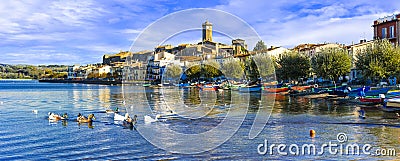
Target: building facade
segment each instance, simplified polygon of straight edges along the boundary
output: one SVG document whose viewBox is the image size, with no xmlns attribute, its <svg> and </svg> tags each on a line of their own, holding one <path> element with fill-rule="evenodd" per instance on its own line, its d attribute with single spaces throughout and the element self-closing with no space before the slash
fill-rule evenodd
<svg viewBox="0 0 400 161">
<path fill-rule="evenodd" d="M 335 47 L 341 48 L 345 48 L 345 45 L 336 43 L 326 43 L 322 44 L 301 44 L 297 46 L 292 49 L 294 51 L 298 51 L 296 52 L 302 53 L 310 57 L 312 57 L 319 52 L 326 48 L 337 48 Z"/>
<path fill-rule="evenodd" d="M 400 33 L 400 23 L 399 25 L 400 14 L 394 15 L 396 14 L 389 16 L 381 18 L 378 19 L 374 21 L 374 23 L 372 27 L 374 28 L 374 40 L 383 39 L 387 39 L 394 45 L 398 46 L 400 43 L 399 39 Z"/>
<path fill-rule="evenodd" d="M 279 59 L 282 55 L 283 54 L 286 52 L 287 52 L 291 51 L 283 47 L 279 47 L 271 46 L 271 47 L 267 49 L 267 54 L 271 56 Z"/>
<path fill-rule="evenodd" d="M 364 40 L 360 40 L 360 42 L 356 44 L 354 44 L 347 46 L 347 48 L 348 52 L 351 57 L 351 71 L 349 77 L 350 81 L 355 80 L 362 78 L 362 71 L 357 69 L 356 65 L 357 59 L 357 55 L 368 47 L 368 46 L 372 46 L 374 41 L 372 40 L 368 41 Z"/>
</svg>

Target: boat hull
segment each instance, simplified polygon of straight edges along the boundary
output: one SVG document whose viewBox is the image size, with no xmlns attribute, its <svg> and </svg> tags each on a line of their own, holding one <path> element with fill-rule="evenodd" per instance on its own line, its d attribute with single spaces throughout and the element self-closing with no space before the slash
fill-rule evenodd
<svg viewBox="0 0 400 161">
<path fill-rule="evenodd" d="M 290 89 L 287 87 L 284 87 L 280 88 L 264 88 L 265 91 L 272 93 L 275 93 L 286 92 Z"/>
<path fill-rule="evenodd" d="M 255 86 L 257 87 L 239 87 L 239 91 L 242 92 L 256 92 L 261 91 L 261 87 L 259 86 Z"/>
</svg>

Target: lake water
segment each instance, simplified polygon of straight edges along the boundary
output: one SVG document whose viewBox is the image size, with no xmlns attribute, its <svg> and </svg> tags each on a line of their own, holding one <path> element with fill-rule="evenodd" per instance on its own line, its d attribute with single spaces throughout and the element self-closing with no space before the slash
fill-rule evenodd
<svg viewBox="0 0 400 161">
<path fill-rule="evenodd" d="M 262 155 L 258 153 L 258 146 L 267 140 L 269 145 L 274 144 L 296 144 L 300 146 L 306 144 L 314 144 L 318 147 L 326 143 L 332 142 L 337 143 L 337 133 L 346 133 L 348 140 L 345 144 L 351 144 L 356 143 L 360 145 L 371 144 L 374 150 L 378 147 L 385 149 L 395 149 L 398 155 L 400 151 L 400 122 L 395 113 L 386 113 L 371 107 L 360 107 L 366 111 L 367 119 L 362 119 L 357 116 L 358 105 L 347 103 L 342 100 L 316 99 L 309 99 L 302 97 L 291 97 L 276 95 L 275 105 L 268 123 L 258 136 L 253 139 L 249 139 L 249 132 L 257 112 L 260 98 L 267 97 L 265 93 L 250 95 L 249 110 L 238 131 L 227 141 L 216 148 L 197 154 L 177 154 L 158 148 L 146 140 L 140 133 L 140 129 L 151 128 L 164 125 L 177 132 L 190 134 L 206 132 L 217 126 L 227 114 L 229 105 L 241 104 L 241 102 L 232 103 L 233 95 L 240 96 L 236 91 L 222 93 L 200 94 L 195 90 L 189 90 L 183 91 L 183 98 L 177 95 L 176 100 L 183 100 L 184 104 L 192 107 L 201 104 L 215 105 L 216 108 L 207 113 L 206 117 L 195 119 L 179 118 L 167 119 L 163 122 L 148 125 L 143 122 L 144 111 L 137 110 L 147 103 L 152 110 L 165 111 L 158 102 L 168 96 L 167 102 L 173 102 L 174 96 L 169 90 L 157 89 L 145 89 L 132 87 L 128 94 L 121 86 L 88 85 L 82 84 L 59 84 L 39 83 L 35 81 L 13 82 L 0 82 L 0 160 L 78 160 L 82 159 L 103 160 L 141 159 L 146 160 L 237 160 L 259 160 L 263 159 L 286 160 L 321 160 L 338 159 L 399 160 L 399 156 L 377 156 L 365 154 L 355 155 L 335 154 L 329 154 L 327 149 L 323 155 L 284 155 L 276 153 Z M 113 121 L 113 114 L 106 114 L 104 110 L 118 108 L 123 112 L 128 111 L 139 116 L 136 130 L 123 127 L 120 123 Z M 78 113 L 86 114 L 95 113 L 96 119 L 91 126 L 87 124 L 79 124 L 73 121 Z M 69 121 L 50 122 L 46 119 L 48 112 L 63 113 L 69 113 Z M 180 145 L 178 138 L 176 146 L 201 146 L 207 144 L 208 140 L 192 140 L 191 144 Z M 161 142 L 171 142 L 173 137 L 160 130 L 154 129 L 157 135 L 165 136 Z M 317 132 L 315 139 L 309 136 L 309 129 L 313 129 Z M 202 112 L 192 110 L 193 115 L 200 116 Z M 191 116 L 190 109 L 180 114 Z M 37 115 L 32 110 L 39 110 Z"/>
</svg>

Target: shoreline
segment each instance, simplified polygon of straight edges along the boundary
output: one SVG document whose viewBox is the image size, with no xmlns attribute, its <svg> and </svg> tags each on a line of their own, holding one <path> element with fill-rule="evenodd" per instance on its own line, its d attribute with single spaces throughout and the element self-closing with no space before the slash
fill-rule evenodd
<svg viewBox="0 0 400 161">
<path fill-rule="evenodd" d="M 89 84 L 93 84 L 110 85 L 118 85 L 122 84 L 122 81 L 120 80 L 112 80 L 114 81 L 106 80 L 73 80 L 55 79 L 41 79 L 37 81 L 40 83 L 44 82 L 47 83 L 72 83 Z"/>
</svg>

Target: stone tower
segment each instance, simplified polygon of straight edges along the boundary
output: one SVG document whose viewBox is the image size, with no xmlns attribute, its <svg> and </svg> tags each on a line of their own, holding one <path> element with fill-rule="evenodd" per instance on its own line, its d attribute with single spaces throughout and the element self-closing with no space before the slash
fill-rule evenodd
<svg viewBox="0 0 400 161">
<path fill-rule="evenodd" d="M 202 40 L 203 42 L 207 41 L 212 42 L 212 24 L 207 20 L 206 22 L 202 24 Z"/>
</svg>

